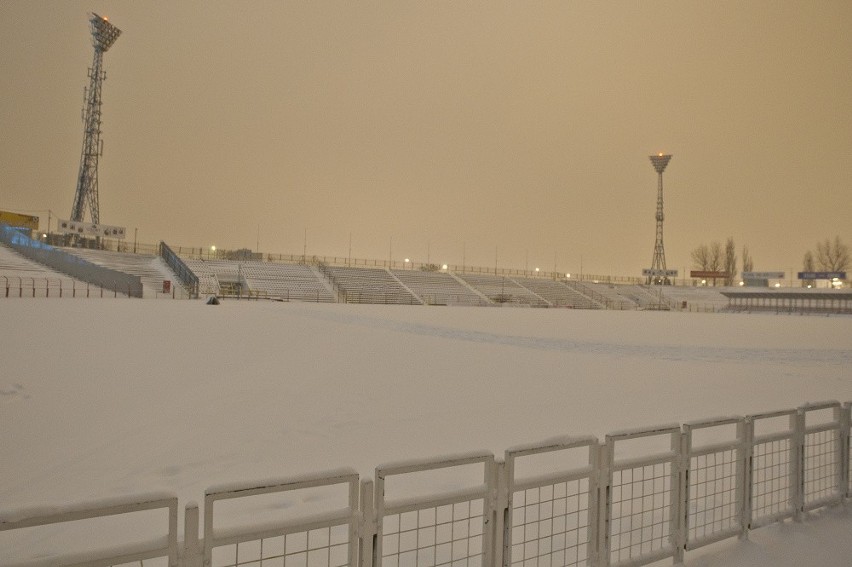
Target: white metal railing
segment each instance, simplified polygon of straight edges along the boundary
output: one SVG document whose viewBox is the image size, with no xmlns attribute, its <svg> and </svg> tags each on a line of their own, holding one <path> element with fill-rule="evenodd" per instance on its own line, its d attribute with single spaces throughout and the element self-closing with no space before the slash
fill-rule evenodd
<svg viewBox="0 0 852 567">
<path fill-rule="evenodd" d="M 685 493 L 683 500 L 685 506 L 682 529 L 685 539 L 685 550 L 694 549 L 733 536 L 742 536 L 746 533 L 745 510 L 746 426 L 744 417 L 729 417 L 688 423 L 683 425 L 683 486 Z M 710 434 L 704 440 L 697 439 L 700 433 Z"/>
<path fill-rule="evenodd" d="M 505 503 L 502 516 L 503 521 L 502 566 L 519 567 L 529 565 L 577 566 L 597 563 L 598 519 L 598 440 L 594 437 L 555 439 L 549 442 L 510 449 L 505 452 Z M 584 458 L 567 466 L 558 466 L 545 473 L 519 475 L 516 465 L 522 461 L 549 454 L 554 454 L 580 452 Z"/>
<path fill-rule="evenodd" d="M 107 550 L 60 554 L 11 564 L 43 567 L 78 565 L 97 567 L 127 563 L 176 567 L 231 567 L 273 564 L 290 567 L 452 567 L 639 566 L 667 558 L 681 563 L 685 552 L 730 537 L 745 537 L 750 529 L 791 518 L 798 520 L 807 511 L 839 503 L 852 496 L 850 436 L 852 404 L 831 401 L 742 417 L 726 417 L 609 434 L 602 444 L 594 437 L 562 437 L 509 449 L 500 462 L 488 451 L 396 463 L 375 468 L 375 484 L 349 468 L 278 480 L 213 487 L 204 493 L 203 534 L 199 535 L 199 508 L 194 502 L 186 505 L 183 551 L 178 557 L 176 496 L 150 495 L 61 508 L 0 512 L 0 536 L 28 529 L 160 509 L 168 510 L 168 535 L 144 542 L 109 541 Z M 327 507 L 297 516 L 298 502 L 314 501 L 319 490 L 332 491 L 320 499 Z"/>
<path fill-rule="evenodd" d="M 845 454 L 842 443 L 845 420 L 842 405 L 838 402 L 823 402 L 825 403 L 803 405 L 799 410 L 800 430 L 802 434 L 802 451 L 801 480 L 802 510 L 809 510 L 840 501 L 845 495 L 844 477 L 841 465 Z"/>
<path fill-rule="evenodd" d="M 375 490 L 376 535 L 374 567 L 403 567 L 452 565 L 456 567 L 477 567 L 493 565 L 493 539 L 495 524 L 496 477 L 494 456 L 487 451 L 463 455 L 398 463 L 377 467 Z M 481 466 L 481 482 L 469 487 L 425 494 L 413 497 L 387 498 L 386 491 L 389 478 L 468 466 Z"/>
<path fill-rule="evenodd" d="M 763 413 L 749 416 L 746 421 L 747 450 L 749 462 L 748 469 L 746 511 L 747 527 L 751 529 L 782 520 L 797 515 L 801 507 L 799 503 L 800 499 L 796 489 L 799 485 L 800 473 L 798 420 L 797 411 L 792 409 Z M 757 430 L 764 424 L 774 427 L 772 431 L 763 432 Z"/>
<path fill-rule="evenodd" d="M 604 447 L 602 478 L 606 480 L 602 488 L 602 506 L 606 512 L 601 517 L 603 535 L 601 565 L 642 565 L 669 557 L 682 562 L 683 548 L 679 545 L 680 507 L 681 430 L 678 424 L 656 428 L 626 431 L 607 435 Z M 649 440 L 656 444 L 661 440 L 667 441 L 668 448 L 640 456 L 619 456 L 619 447 L 630 440 Z"/>
<path fill-rule="evenodd" d="M 82 505 L 23 510 L 0 516 L 0 532 L 42 527 L 57 524 L 67 525 L 84 521 L 163 509 L 167 510 L 166 535 L 145 541 L 110 541 L 104 546 L 104 539 L 99 538 L 99 546 L 95 549 L 60 553 L 55 557 L 41 558 L 35 562 L 27 558 L 15 564 L 20 565 L 49 565 L 103 567 L 135 562 L 142 566 L 146 560 L 165 558 L 169 567 L 178 567 L 177 523 L 178 519 L 178 498 L 171 495 L 159 494 L 150 494 L 102 501 Z M 15 565 L 4 562 L 8 557 L 0 557 L 2 565 Z"/>
<path fill-rule="evenodd" d="M 356 567 L 358 540 L 358 474 L 348 468 L 340 470 L 290 479 L 217 487 L 206 490 L 205 497 L 203 546 L 199 545 L 192 548 L 203 547 L 204 566 L 231 567 L 246 565 L 258 565 L 262 562 L 275 561 L 287 565 L 307 565 L 311 567 Z M 217 527 L 215 514 L 216 502 L 289 492 L 342 485 L 348 488 L 344 505 L 330 511 L 292 519 L 277 517 L 262 523 L 254 523 L 244 526 Z M 278 503 L 273 509 L 286 506 L 286 503 Z"/>
</svg>

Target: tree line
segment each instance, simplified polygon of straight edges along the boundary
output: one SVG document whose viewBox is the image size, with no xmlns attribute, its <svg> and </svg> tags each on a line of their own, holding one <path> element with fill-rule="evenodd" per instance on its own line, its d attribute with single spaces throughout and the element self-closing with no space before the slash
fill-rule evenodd
<svg viewBox="0 0 852 567">
<path fill-rule="evenodd" d="M 724 285 L 729 286 L 733 285 L 737 270 L 737 257 L 735 244 L 733 238 L 729 237 L 723 246 L 719 241 L 714 241 L 708 244 L 704 243 L 692 250 L 691 257 L 695 269 L 703 271 L 724 273 Z M 803 272 L 809 272 L 821 271 L 826 272 L 840 272 L 847 271 L 852 264 L 849 247 L 837 236 L 832 240 L 828 238 L 816 243 L 815 249 L 806 251 L 803 261 Z M 754 261 L 747 246 L 742 248 L 741 272 L 754 272 Z"/>
</svg>

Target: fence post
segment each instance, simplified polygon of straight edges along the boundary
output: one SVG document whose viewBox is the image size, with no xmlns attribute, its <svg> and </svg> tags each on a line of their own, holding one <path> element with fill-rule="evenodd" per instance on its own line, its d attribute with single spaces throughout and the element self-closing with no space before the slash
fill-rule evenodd
<svg viewBox="0 0 852 567">
<path fill-rule="evenodd" d="M 689 483 L 691 440 L 691 436 L 684 433 L 682 429 L 677 439 L 673 439 L 672 444 L 674 450 L 676 441 L 678 442 L 680 455 L 678 462 L 678 506 L 677 521 L 674 527 L 674 538 L 673 545 L 675 549 L 674 564 L 682 563 L 687 540 L 689 504 Z"/>
<path fill-rule="evenodd" d="M 494 514 L 492 530 L 493 536 L 492 554 L 494 567 L 507 567 L 507 555 L 505 551 L 505 536 L 508 501 L 508 490 L 506 465 L 504 460 L 495 461 L 494 472 L 494 484 L 496 492 L 494 496 Z"/>
<path fill-rule="evenodd" d="M 671 446 L 672 450 L 678 453 L 679 458 L 675 460 L 676 465 L 672 467 L 671 478 L 672 485 L 677 487 L 675 495 L 672 499 L 671 519 L 674 531 L 672 544 L 674 548 L 673 560 L 675 564 L 682 564 L 684 559 L 685 533 L 683 528 L 685 521 L 684 515 L 688 512 L 687 493 L 685 489 L 686 478 L 688 467 L 684 466 L 684 459 L 688 459 L 688 455 L 684 456 L 684 435 L 682 431 L 672 434 Z"/>
<path fill-rule="evenodd" d="M 792 459 L 794 468 L 793 475 L 793 488 L 791 496 L 793 498 L 794 518 L 794 522 L 801 522 L 804 505 L 804 443 L 805 415 L 801 408 L 791 417 L 794 427 L 794 438 Z"/>
<path fill-rule="evenodd" d="M 612 457 L 607 443 L 601 443 L 598 447 L 599 478 L 598 485 L 598 520 L 596 552 L 597 556 L 596 561 L 592 563 L 605 567 L 609 567 L 610 563 L 609 543 L 610 533 L 609 525 L 611 520 L 610 514 L 611 504 L 611 463 Z"/>
<path fill-rule="evenodd" d="M 360 521 L 359 544 L 359 567 L 373 567 L 376 560 L 374 556 L 375 550 L 375 540 L 377 532 L 377 522 L 374 504 L 374 496 L 373 481 L 370 479 L 362 479 L 360 486 L 360 510 L 361 516 Z"/>
<path fill-rule="evenodd" d="M 202 567 L 203 560 L 199 538 L 199 510 L 196 502 L 192 501 L 185 506 L 184 527 L 184 545 L 182 559 L 182 567 Z"/>
<path fill-rule="evenodd" d="M 742 480 L 742 531 L 740 539 L 748 539 L 748 530 L 750 529 L 752 517 L 752 501 L 753 467 L 754 427 L 754 423 L 751 417 L 746 417 L 743 426 L 744 430 L 743 432 L 744 446 L 741 465 L 743 469 Z"/>
<path fill-rule="evenodd" d="M 850 460 L 852 460 L 852 455 L 850 455 L 850 428 L 852 428 L 852 402 L 848 402 L 843 405 L 841 416 L 841 445 L 842 449 L 841 466 L 841 493 L 847 497 L 852 497 L 852 489 L 850 489 L 850 478 L 852 478 L 852 472 L 850 472 Z"/>
</svg>

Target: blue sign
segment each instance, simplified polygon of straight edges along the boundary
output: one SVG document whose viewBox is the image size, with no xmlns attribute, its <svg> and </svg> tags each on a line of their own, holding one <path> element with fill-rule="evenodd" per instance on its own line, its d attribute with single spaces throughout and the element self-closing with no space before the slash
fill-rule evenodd
<svg viewBox="0 0 852 567">
<path fill-rule="evenodd" d="M 798 279 L 803 280 L 832 280 L 837 279 L 842 280 L 846 280 L 846 272 L 798 272 Z"/>
</svg>

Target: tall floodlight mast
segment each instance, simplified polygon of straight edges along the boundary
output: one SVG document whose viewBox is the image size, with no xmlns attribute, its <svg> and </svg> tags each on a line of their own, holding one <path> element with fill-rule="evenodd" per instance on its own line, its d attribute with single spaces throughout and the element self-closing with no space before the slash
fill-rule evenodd
<svg viewBox="0 0 852 567">
<path fill-rule="evenodd" d="M 101 126 L 102 84 L 106 77 L 103 67 L 103 55 L 114 43 L 122 32 L 105 18 L 91 12 L 89 20 L 93 40 L 94 54 L 93 62 L 88 74 L 90 81 L 85 93 L 83 114 L 84 134 L 76 192 L 70 220 L 80 222 L 84 220 L 85 209 L 88 207 L 92 223 L 99 224 L 98 177 L 98 157 L 102 155 Z"/>
<path fill-rule="evenodd" d="M 663 223 L 664 219 L 663 204 L 663 173 L 672 156 L 661 153 L 655 155 L 649 156 L 654 168 L 658 174 L 658 190 L 656 216 L 656 235 L 653 258 L 649 277 L 647 284 L 667 285 L 671 283 L 669 279 L 669 274 L 666 268 L 666 264 L 663 240 Z"/>
</svg>

